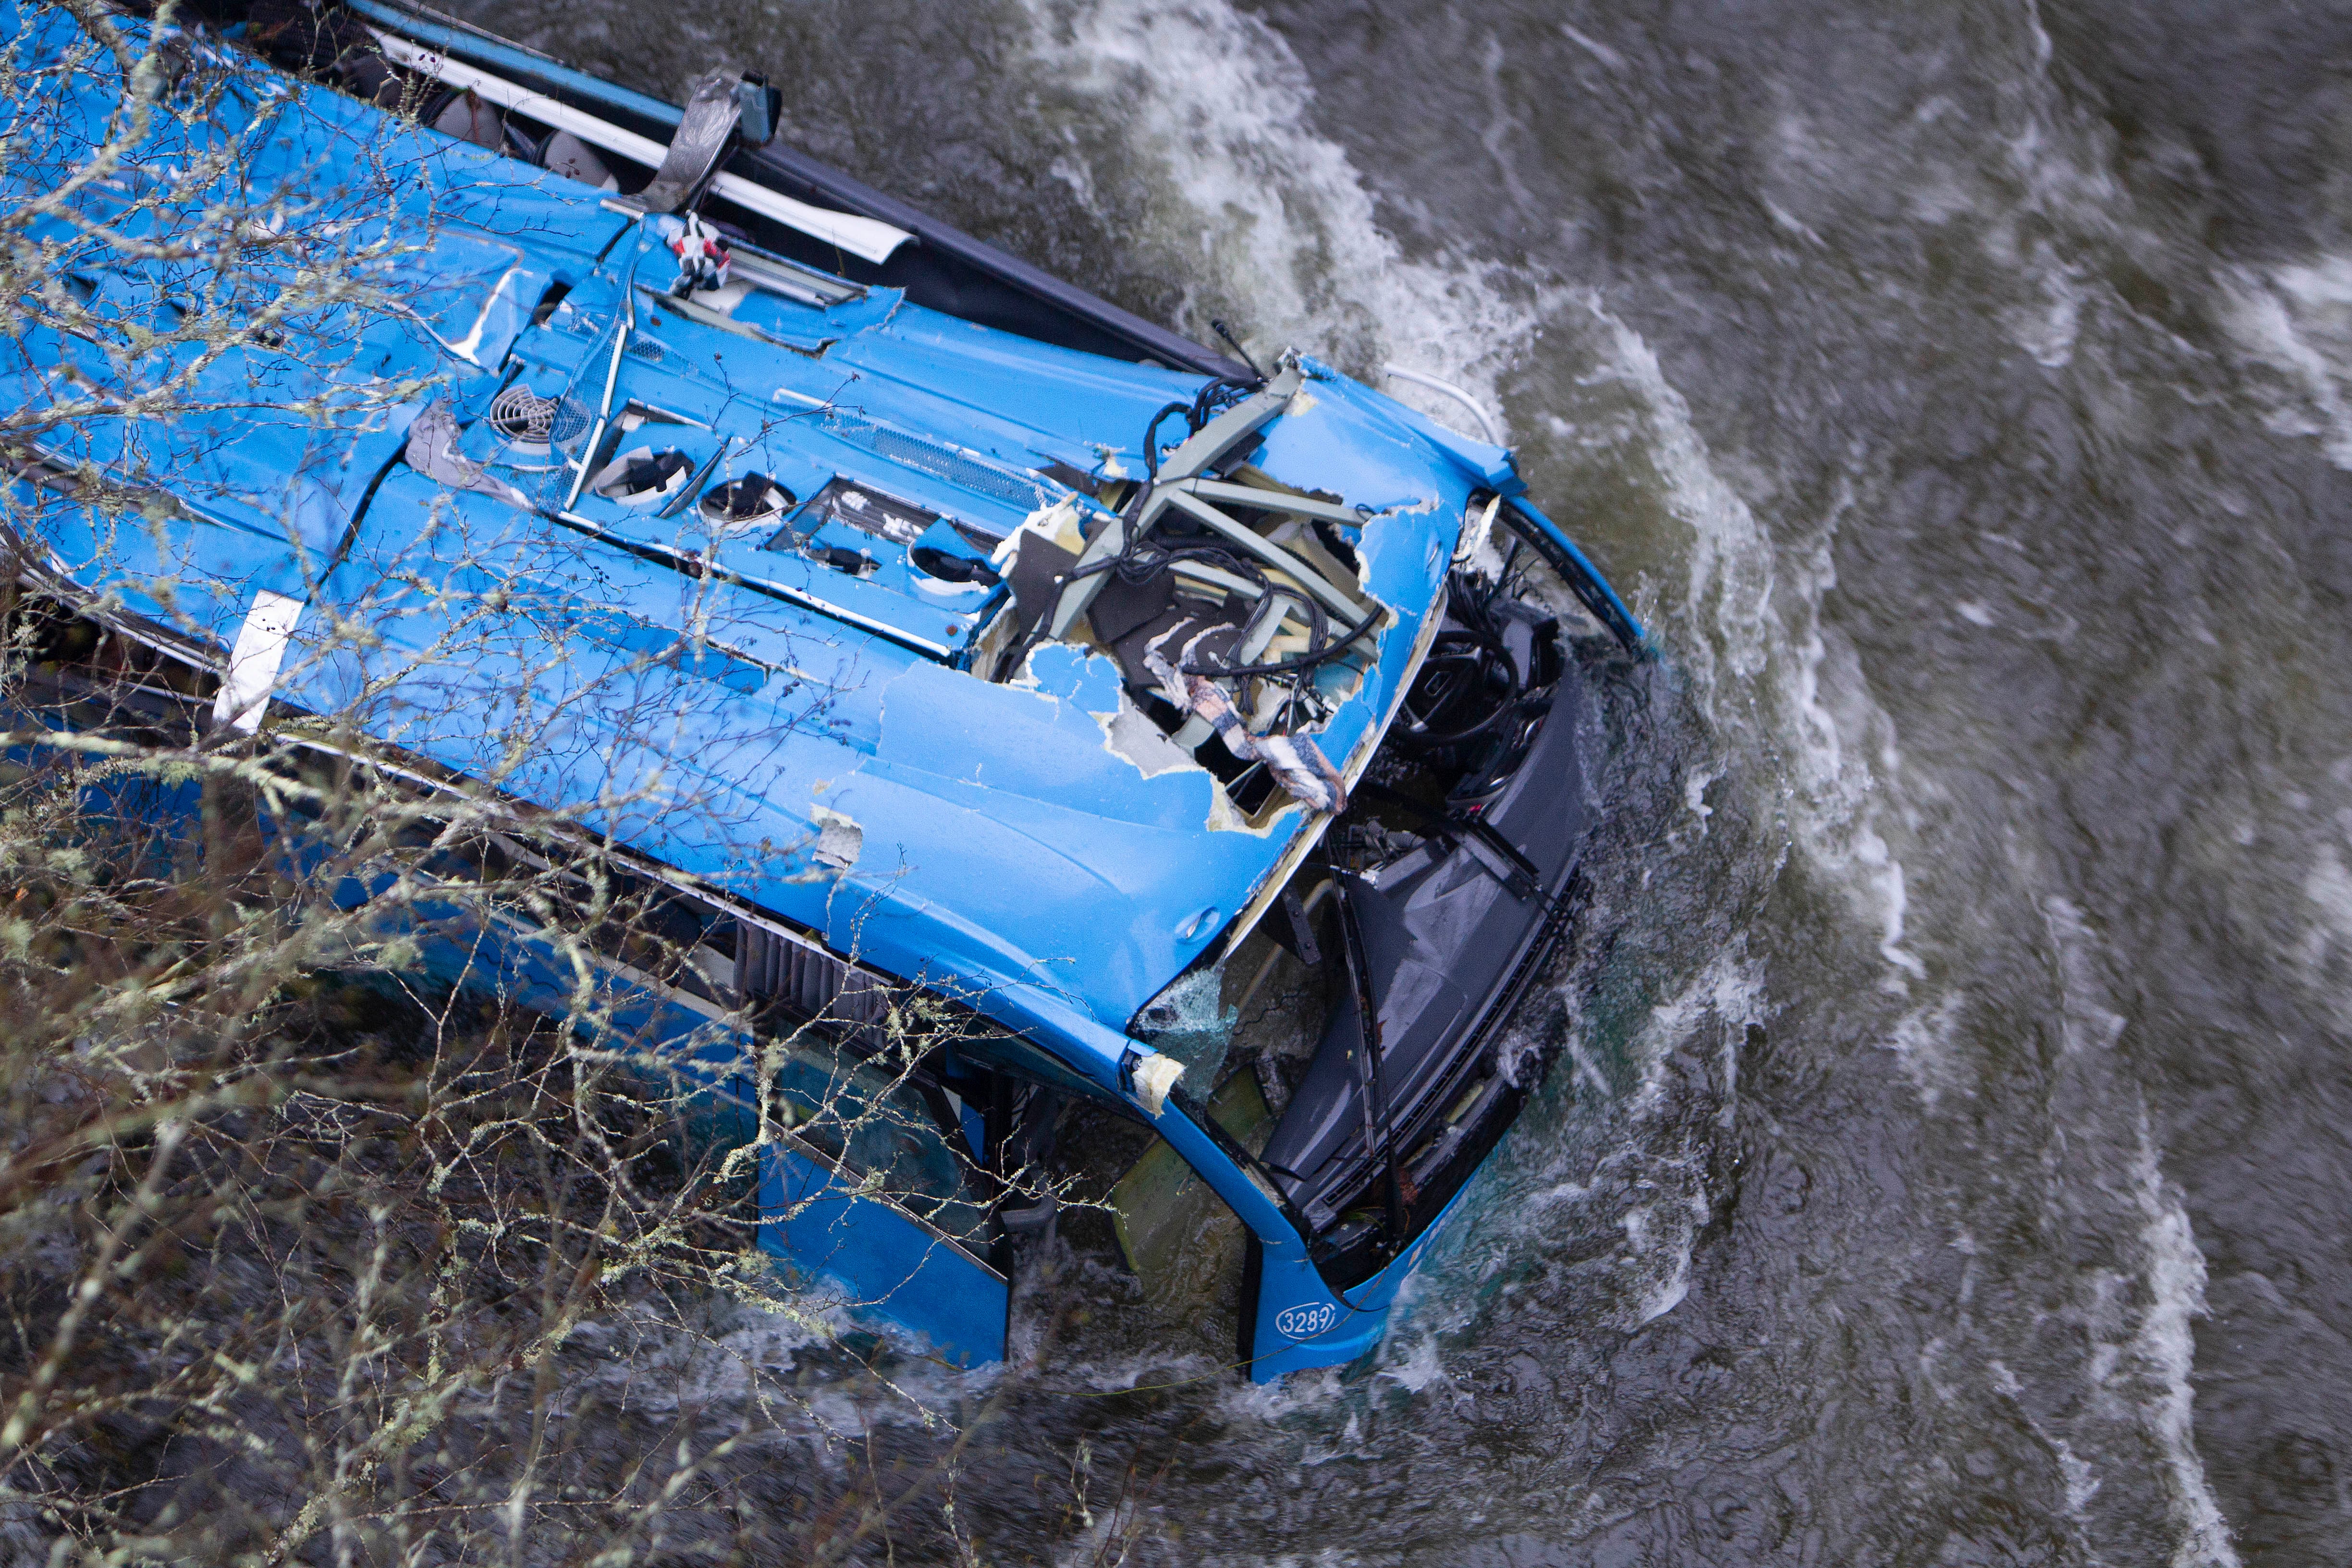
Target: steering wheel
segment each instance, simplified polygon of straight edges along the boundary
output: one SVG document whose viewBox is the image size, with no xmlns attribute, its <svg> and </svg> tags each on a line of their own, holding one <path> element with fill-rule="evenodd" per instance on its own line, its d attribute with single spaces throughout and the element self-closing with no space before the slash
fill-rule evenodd
<svg viewBox="0 0 2352 1568">
<path fill-rule="evenodd" d="M 1503 720 L 1521 692 L 1516 663 L 1499 636 L 1486 627 L 1456 626 L 1440 632 L 1402 707 L 1400 741 L 1414 747 L 1433 748 L 1459 743 L 1483 734 Z"/>
</svg>

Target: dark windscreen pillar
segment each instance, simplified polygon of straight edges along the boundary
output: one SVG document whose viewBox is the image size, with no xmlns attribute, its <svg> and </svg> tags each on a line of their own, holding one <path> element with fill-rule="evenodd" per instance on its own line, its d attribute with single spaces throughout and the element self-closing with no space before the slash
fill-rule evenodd
<svg viewBox="0 0 2352 1568">
<path fill-rule="evenodd" d="M 895 225 L 918 237 L 878 268 L 844 257 L 820 241 L 801 236 L 808 253 L 795 258 L 838 270 L 845 260 L 856 280 L 904 289 L 917 303 L 973 321 L 1061 346 L 1127 360 L 1151 360 L 1174 369 L 1254 380 L 1247 367 L 1173 331 L 1118 308 L 779 142 L 737 153 L 730 170 L 815 205 L 845 210 Z"/>
</svg>

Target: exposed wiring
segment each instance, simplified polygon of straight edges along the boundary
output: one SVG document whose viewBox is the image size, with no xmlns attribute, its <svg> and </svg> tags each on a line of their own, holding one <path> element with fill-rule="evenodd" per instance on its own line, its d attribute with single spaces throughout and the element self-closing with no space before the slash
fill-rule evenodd
<svg viewBox="0 0 2352 1568">
<path fill-rule="evenodd" d="M 1160 457 L 1157 431 L 1161 423 L 1171 414 L 1190 415 L 1193 405 L 1183 402 L 1171 402 L 1159 410 L 1148 423 L 1143 443 L 1147 474 L 1147 489 L 1157 483 Z"/>
<path fill-rule="evenodd" d="M 1196 669 L 1188 665 L 1182 667 L 1186 673 L 1234 678 L 1300 674 L 1337 658 L 1378 626 L 1382 617 L 1376 614 L 1370 616 L 1345 636 L 1318 651 L 1292 659 L 1255 665 L 1211 669 Z"/>
</svg>

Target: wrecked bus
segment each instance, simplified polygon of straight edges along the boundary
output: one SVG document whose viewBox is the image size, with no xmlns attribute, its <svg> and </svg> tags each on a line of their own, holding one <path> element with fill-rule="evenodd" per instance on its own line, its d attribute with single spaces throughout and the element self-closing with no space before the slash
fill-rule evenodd
<svg viewBox="0 0 2352 1568">
<path fill-rule="evenodd" d="M 62 428 L 12 461 L 25 588 L 171 666 L 209 744 L 358 749 L 435 789 L 489 777 L 520 805 L 570 809 L 618 858 L 670 936 L 663 960 L 600 949 L 605 978 L 641 998 L 634 1026 L 712 1064 L 711 1093 L 774 1097 L 761 1166 L 764 1247 L 962 1363 L 1003 1357 L 1017 1247 L 1056 1226 L 1061 1178 L 1091 1170 L 1129 1268 L 1181 1300 L 1223 1292 L 1251 1377 L 1349 1362 L 1379 1343 L 1400 1284 L 1526 1100 L 1538 1068 L 1507 1057 L 1501 1026 L 1571 919 L 1566 900 L 1590 809 L 1578 754 L 1594 665 L 1642 647 L 1643 632 L 1600 573 L 1529 499 L 1507 448 L 1466 437 L 1299 353 L 1261 369 L 1127 315 L 791 151 L 758 79 L 709 74 L 681 110 L 595 80 L 472 29 L 355 0 L 297 39 L 223 5 L 174 39 L 174 69 L 263 84 L 218 98 L 224 124 L 262 125 L 247 178 L 319 195 L 321 171 L 371 171 L 357 189 L 405 304 L 362 322 L 320 385 L 271 384 L 277 403 L 410 379 L 422 390 L 386 416 L 339 426 L 232 397 L 135 432 Z M 98 136 L 117 91 L 56 12 L 23 12 L 10 30 L 24 90 L 61 95 Z M 133 438 L 172 485 L 165 524 L 114 529 L 59 478 L 115 461 Z M 571 981 L 534 931 L 491 932 L 520 994 L 559 996 Z M 152 257 L 77 260 L 70 285 L 94 313 Z M 690 825 L 614 805 L 652 777 L 711 806 Z M 800 1131 L 809 1106 L 842 1100 L 892 1110 L 850 1137 Z M 100 351 L 68 334 L 33 335 L 19 383 Z M 530 756 L 493 755 L 530 705 L 552 718 Z M 259 342 L 226 353 L 202 376 L 268 380 Z M 498 656 L 449 657 L 458 625 L 495 628 Z M 136 182 L 98 181 L 78 200 L 131 203 Z M 368 732 L 325 734 L 319 717 L 364 711 Z M 953 1023 L 908 1048 L 907 1016 Z"/>
</svg>

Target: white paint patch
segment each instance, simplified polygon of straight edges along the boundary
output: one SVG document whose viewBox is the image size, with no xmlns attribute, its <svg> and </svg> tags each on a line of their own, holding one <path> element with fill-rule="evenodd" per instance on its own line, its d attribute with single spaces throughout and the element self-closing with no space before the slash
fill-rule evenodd
<svg viewBox="0 0 2352 1568">
<path fill-rule="evenodd" d="M 846 872 L 854 868 L 862 852 L 863 835 L 862 826 L 847 815 L 821 805 L 811 807 L 810 819 L 820 829 L 813 854 L 818 864 L 836 872 Z"/>
<path fill-rule="evenodd" d="M 214 721 L 249 733 L 258 730 L 289 643 L 306 606 L 305 601 L 259 589 L 236 638 L 224 680 L 217 693 L 214 711 Z"/>
</svg>

